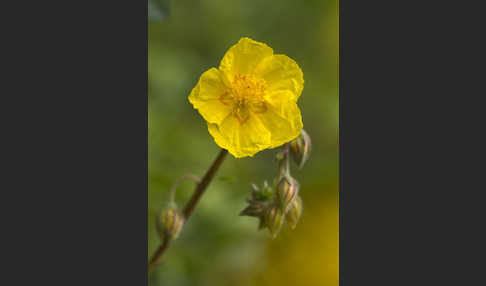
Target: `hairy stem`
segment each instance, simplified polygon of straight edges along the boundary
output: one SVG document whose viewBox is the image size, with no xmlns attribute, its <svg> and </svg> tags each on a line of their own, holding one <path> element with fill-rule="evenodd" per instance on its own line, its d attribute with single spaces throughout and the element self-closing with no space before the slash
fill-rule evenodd
<svg viewBox="0 0 486 286">
<path fill-rule="evenodd" d="M 197 183 L 198 185 L 201 181 L 201 180 L 198 176 L 191 174 L 187 174 L 178 178 L 174 183 L 171 188 L 169 192 L 169 196 L 170 202 L 173 202 L 175 198 L 175 192 L 179 184 L 185 179 L 190 179 Z"/>
<path fill-rule="evenodd" d="M 193 194 L 190 199 L 185 206 L 183 212 L 185 222 L 186 222 L 194 210 L 200 199 L 204 193 L 208 186 L 211 181 L 224 160 L 227 154 L 227 150 L 221 149 L 220 153 L 207 171 L 203 178 L 197 183 L 196 188 Z M 161 244 L 157 250 L 148 262 L 149 272 L 153 267 L 157 263 L 164 253 L 168 247 L 170 243 L 170 238 L 167 236 L 165 236 Z"/>
<path fill-rule="evenodd" d="M 197 185 L 195 190 L 191 198 L 185 207 L 183 212 L 185 220 L 187 221 L 204 192 L 211 181 L 224 160 L 227 154 L 227 150 L 221 149 L 220 153 L 204 176 L 200 183 Z"/>
<path fill-rule="evenodd" d="M 156 264 L 157 262 L 168 247 L 170 243 L 171 240 L 169 236 L 165 235 L 163 240 L 162 243 L 157 250 L 153 255 L 149 261 L 148 266 L 148 270 L 151 271 Z"/>
<path fill-rule="evenodd" d="M 282 179 L 282 177 L 286 176 L 290 176 L 290 156 L 289 152 L 291 151 L 289 149 L 290 147 L 288 143 L 283 146 L 281 152 L 280 150 L 280 154 L 281 158 L 279 158 L 278 167 L 279 165 L 279 175 L 278 180 Z"/>
</svg>

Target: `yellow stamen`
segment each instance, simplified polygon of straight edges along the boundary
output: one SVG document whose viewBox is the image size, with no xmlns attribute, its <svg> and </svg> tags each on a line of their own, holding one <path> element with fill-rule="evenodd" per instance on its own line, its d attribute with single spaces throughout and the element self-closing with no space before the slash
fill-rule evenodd
<svg viewBox="0 0 486 286">
<path fill-rule="evenodd" d="M 237 118 L 240 124 L 244 124 L 250 117 L 249 108 L 255 113 L 260 114 L 267 111 L 267 107 L 263 96 L 266 88 L 266 82 L 262 79 L 256 77 L 252 75 L 246 75 L 236 74 L 232 82 L 230 90 L 222 95 L 219 98 L 222 103 L 226 105 L 233 105 L 233 110 L 232 114 Z"/>
</svg>

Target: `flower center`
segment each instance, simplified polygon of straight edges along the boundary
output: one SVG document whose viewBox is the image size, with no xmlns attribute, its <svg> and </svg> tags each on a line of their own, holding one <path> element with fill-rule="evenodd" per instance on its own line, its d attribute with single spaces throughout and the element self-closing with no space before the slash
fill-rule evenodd
<svg viewBox="0 0 486 286">
<path fill-rule="evenodd" d="M 250 110 L 255 114 L 267 112 L 267 107 L 264 98 L 264 92 L 266 88 L 266 83 L 264 80 L 248 74 L 244 75 L 236 74 L 232 82 L 229 91 L 224 94 L 220 97 L 220 101 L 224 104 L 233 106 L 233 110 L 232 114 L 237 118 L 240 124 L 244 124 L 249 118 L 250 114 Z"/>
<path fill-rule="evenodd" d="M 232 91 L 235 101 L 239 104 L 246 104 L 251 103 L 257 101 L 263 101 L 263 96 L 266 86 L 266 82 L 262 79 L 257 78 L 252 75 L 243 75 L 237 74 L 234 78 L 232 85 Z"/>
</svg>

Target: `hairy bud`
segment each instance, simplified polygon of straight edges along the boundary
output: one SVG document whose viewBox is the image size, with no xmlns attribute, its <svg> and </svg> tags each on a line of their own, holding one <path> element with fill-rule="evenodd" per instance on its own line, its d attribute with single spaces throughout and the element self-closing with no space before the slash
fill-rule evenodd
<svg viewBox="0 0 486 286">
<path fill-rule="evenodd" d="M 259 192 L 260 190 L 260 189 L 256 184 L 252 183 L 251 186 L 251 187 L 253 190 L 253 192 Z"/>
<path fill-rule="evenodd" d="M 264 214 L 265 208 L 265 204 L 262 202 L 260 201 L 250 200 L 248 201 L 249 205 L 239 214 L 242 216 L 247 216 L 258 217 Z"/>
<path fill-rule="evenodd" d="M 172 239 L 176 239 L 180 233 L 182 229 L 184 224 L 184 220 L 183 216 L 177 207 L 170 206 L 163 210 L 160 216 L 159 221 L 160 226 L 158 231 L 161 232 L 161 235 L 169 235 Z"/>
<path fill-rule="evenodd" d="M 262 189 L 265 196 L 267 197 L 273 193 L 272 188 L 265 179 Z"/>
<path fill-rule="evenodd" d="M 265 224 L 268 228 L 272 236 L 272 238 L 275 238 L 279 232 L 282 226 L 284 221 L 284 217 L 281 210 L 276 206 L 271 206 L 267 208 L 265 215 Z"/>
<path fill-rule="evenodd" d="M 302 129 L 300 135 L 295 139 L 290 142 L 290 149 L 294 160 L 300 169 L 301 168 L 302 168 L 305 163 L 308 159 L 310 154 L 311 148 L 311 141 L 310 136 L 306 133 L 304 129 Z"/>
<path fill-rule="evenodd" d="M 270 200 L 273 196 L 273 191 L 271 187 L 269 186 L 267 181 L 264 181 L 263 185 L 261 187 L 256 185 L 257 184 L 251 184 L 252 191 L 251 194 L 251 200 L 248 202 L 253 201 L 266 201 Z"/>
<path fill-rule="evenodd" d="M 266 180 L 261 187 L 255 184 L 251 184 L 252 191 L 251 195 L 251 199 L 248 200 L 248 206 L 244 210 L 240 212 L 240 216 L 246 216 L 255 217 L 259 219 L 259 225 L 258 229 L 260 230 L 266 227 L 265 216 L 266 210 L 273 201 L 273 197 L 274 197 L 272 188 L 271 188 Z"/>
<path fill-rule="evenodd" d="M 301 199 L 298 195 L 292 202 L 286 215 L 286 219 L 293 230 L 296 226 L 299 220 L 302 213 L 302 201 Z"/>
<path fill-rule="evenodd" d="M 296 180 L 289 176 L 283 176 L 280 180 L 277 185 L 276 191 L 278 200 L 282 209 L 285 213 L 288 209 L 290 205 L 297 195 L 299 190 L 299 184 Z"/>
</svg>

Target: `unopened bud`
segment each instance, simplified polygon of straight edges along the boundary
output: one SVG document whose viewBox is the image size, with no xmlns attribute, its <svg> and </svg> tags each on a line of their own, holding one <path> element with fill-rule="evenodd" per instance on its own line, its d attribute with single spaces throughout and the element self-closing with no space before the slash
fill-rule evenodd
<svg viewBox="0 0 486 286">
<path fill-rule="evenodd" d="M 290 149 L 294 160 L 297 164 L 299 168 L 302 168 L 305 163 L 308 159 L 310 154 L 311 148 L 311 141 L 310 136 L 306 133 L 304 129 L 302 129 L 300 135 L 295 139 L 290 142 Z"/>
<path fill-rule="evenodd" d="M 286 215 L 286 219 L 290 225 L 293 230 L 296 226 L 299 220 L 302 213 L 302 201 L 301 199 L 298 195 L 293 201 L 291 204 L 289 209 Z"/>
<path fill-rule="evenodd" d="M 265 179 L 262 189 L 262 194 L 265 199 L 269 199 L 273 194 L 273 192 L 272 188 Z"/>
<path fill-rule="evenodd" d="M 289 176 L 283 176 L 277 185 L 276 191 L 278 200 L 283 211 L 286 212 L 294 199 L 297 195 L 299 190 L 299 184 L 296 180 Z"/>
<path fill-rule="evenodd" d="M 263 215 L 265 210 L 265 205 L 263 202 L 251 200 L 247 202 L 249 202 L 249 205 L 239 214 L 242 216 L 247 216 L 258 217 Z"/>
<path fill-rule="evenodd" d="M 270 206 L 266 211 L 265 216 L 265 224 L 268 228 L 272 236 L 272 238 L 275 238 L 279 232 L 282 226 L 284 221 L 284 217 L 281 211 L 278 207 L 274 206 Z"/>
<path fill-rule="evenodd" d="M 252 183 L 251 186 L 254 192 L 256 192 L 260 191 L 260 189 L 256 184 Z"/>
<path fill-rule="evenodd" d="M 262 187 L 257 186 L 256 184 L 252 184 L 251 186 L 253 191 L 252 192 L 252 200 L 256 200 L 265 201 L 270 199 L 273 195 L 273 191 L 271 187 L 269 186 L 267 181 L 264 181 Z"/>
<path fill-rule="evenodd" d="M 258 229 L 259 231 L 265 228 L 266 228 L 267 224 L 266 226 L 265 216 L 261 216 L 260 218 L 259 216 L 259 222 Z"/>
<path fill-rule="evenodd" d="M 180 233 L 182 229 L 184 224 L 184 220 L 183 216 L 180 212 L 176 207 L 168 207 L 161 213 L 160 220 L 161 227 L 164 231 L 164 235 L 169 235 L 172 239 L 176 239 Z"/>
</svg>

